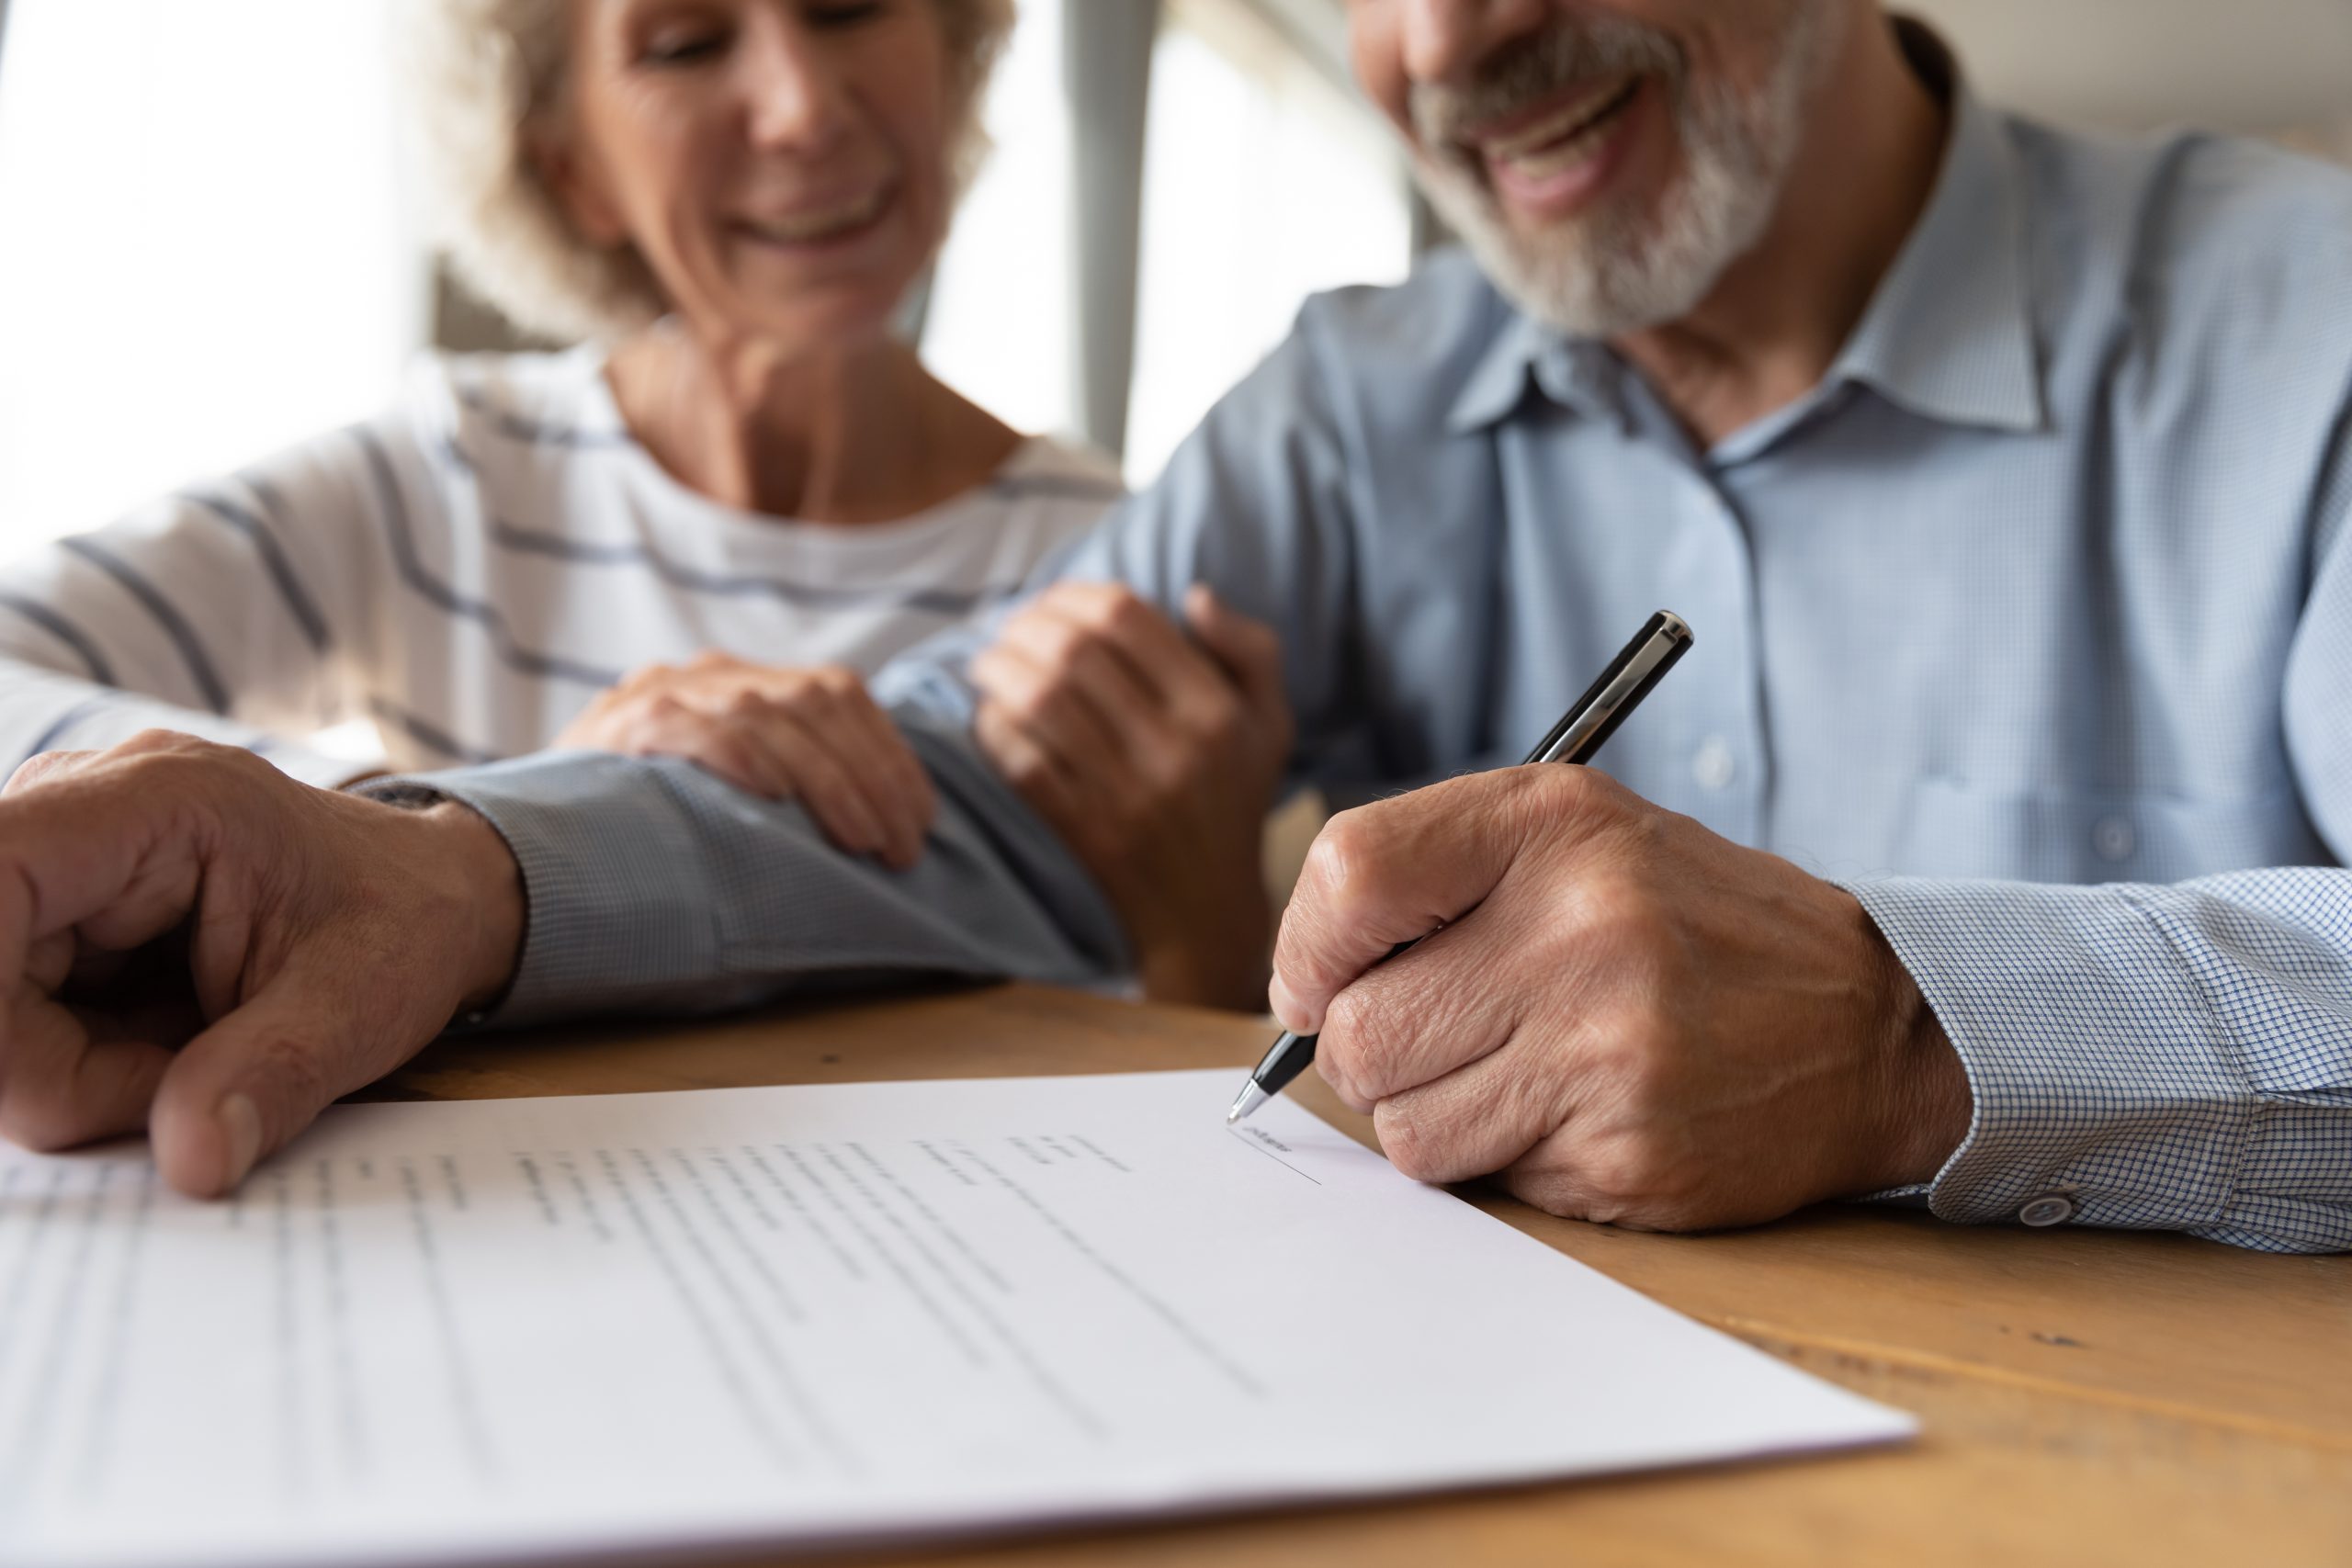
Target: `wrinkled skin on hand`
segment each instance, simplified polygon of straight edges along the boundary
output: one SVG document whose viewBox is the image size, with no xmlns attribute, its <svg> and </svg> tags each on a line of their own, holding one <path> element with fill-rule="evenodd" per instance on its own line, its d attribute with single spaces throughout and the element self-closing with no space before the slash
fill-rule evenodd
<svg viewBox="0 0 2352 1568">
<path fill-rule="evenodd" d="M 1277 942 L 1273 1003 L 1286 1028 L 1320 1034 L 1317 1066 L 1344 1101 L 1373 1115 L 1385 1153 L 1406 1174 L 1442 1183 L 1495 1175 L 1515 1195 L 1555 1214 L 1666 1231 L 1758 1224 L 1812 1202 L 1929 1179 L 1966 1134 L 1972 1104 L 1963 1069 L 1910 977 L 1853 897 L 1776 857 L 1738 846 L 1584 768 L 1542 763 L 1452 781 L 1335 818 L 1312 852 Z M 1395 942 L 1432 933 L 1419 948 L 1381 964 Z"/>
<path fill-rule="evenodd" d="M 49 753 L 18 769 L 0 800 L 0 1133 L 30 1148 L 51 1150 L 147 1129 L 164 1178 L 181 1192 L 206 1198 L 231 1190 L 260 1158 L 300 1132 L 328 1102 L 397 1068 L 463 1010 L 494 999 L 516 964 L 523 924 L 521 881 L 510 852 L 490 825 L 456 804 L 412 812 L 297 784 L 248 752 L 153 731 L 102 753 Z"/>
<path fill-rule="evenodd" d="M 759 665 L 719 652 L 707 652 L 683 666 L 650 665 L 598 696 L 557 739 L 553 747 L 686 760 L 747 793 L 772 800 L 799 802 L 835 846 L 902 870 L 915 863 L 938 807 L 929 776 L 856 671 L 843 667 L 782 668 Z"/>
</svg>

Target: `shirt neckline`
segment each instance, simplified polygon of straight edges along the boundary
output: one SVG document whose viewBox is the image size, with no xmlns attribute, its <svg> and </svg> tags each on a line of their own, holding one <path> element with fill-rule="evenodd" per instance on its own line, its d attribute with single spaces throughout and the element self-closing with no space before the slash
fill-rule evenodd
<svg viewBox="0 0 2352 1568">
<path fill-rule="evenodd" d="M 1759 455 L 1824 406 L 1845 386 L 1859 384 L 1913 413 L 1947 423 L 2016 432 L 2045 429 L 2046 412 L 2033 321 L 2023 182 L 2000 115 L 1974 96 L 1944 42 L 1922 23 L 1902 16 L 1892 19 L 1906 55 L 1928 85 L 1952 105 L 1951 126 L 1930 199 L 1823 380 L 1809 394 L 1717 442 L 1707 460 L 1724 466 Z M 1533 388 L 1568 412 L 1633 428 L 1620 378 L 1633 374 L 1602 341 L 1569 337 L 1513 309 L 1466 380 L 1447 418 L 1450 432 L 1468 434 L 1515 416 Z"/>
<path fill-rule="evenodd" d="M 908 516 L 881 522 L 841 524 L 765 513 L 724 503 L 687 485 L 666 469 L 634 434 L 614 397 L 605 373 L 609 356 L 602 346 L 590 344 L 574 351 L 579 356 L 581 423 L 611 433 L 610 451 L 671 509 L 697 513 L 712 525 L 738 536 L 764 541 L 791 541 L 791 547 L 821 549 L 839 556 L 895 555 L 959 525 L 967 525 L 974 511 L 1017 490 L 1023 480 L 1049 476 L 1070 466 L 1061 444 L 1049 435 L 1026 434 L 981 482 Z"/>
</svg>

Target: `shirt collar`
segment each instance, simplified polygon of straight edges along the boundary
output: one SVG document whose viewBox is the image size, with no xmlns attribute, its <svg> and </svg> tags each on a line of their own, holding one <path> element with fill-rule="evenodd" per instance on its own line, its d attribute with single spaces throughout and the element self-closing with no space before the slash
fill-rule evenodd
<svg viewBox="0 0 2352 1568">
<path fill-rule="evenodd" d="M 1966 87 L 1942 42 L 1920 23 L 1896 18 L 1905 51 L 1924 77 L 1952 104 L 1952 122 L 1935 191 L 1824 383 L 1861 382 L 1895 404 L 1929 419 L 2015 431 L 2041 430 L 2045 417 L 2028 276 L 2022 179 L 1997 117 Z M 1463 434 L 1498 422 L 1517 411 L 1532 378 L 1555 403 L 1590 416 L 1624 420 L 1620 364 L 1600 342 L 1568 338 L 1514 310 L 1468 378 L 1447 416 L 1448 430 Z"/>
<path fill-rule="evenodd" d="M 1909 412 L 1945 423 L 2014 431 L 2042 429 L 2045 414 L 2028 266 L 2023 178 L 1998 118 L 1960 82 L 1939 40 L 1916 23 L 1902 22 L 1905 45 L 1925 76 L 1947 73 L 1953 123 L 1935 192 L 1826 379 L 1862 383 Z"/>
<path fill-rule="evenodd" d="M 1617 384 L 1618 364 L 1603 344 L 1594 341 L 1567 338 L 1516 309 L 1508 313 L 1492 344 L 1472 369 L 1447 416 L 1447 427 L 1452 434 L 1464 434 L 1502 421 L 1517 411 L 1533 379 L 1552 400 L 1590 417 L 1622 417 Z"/>
</svg>

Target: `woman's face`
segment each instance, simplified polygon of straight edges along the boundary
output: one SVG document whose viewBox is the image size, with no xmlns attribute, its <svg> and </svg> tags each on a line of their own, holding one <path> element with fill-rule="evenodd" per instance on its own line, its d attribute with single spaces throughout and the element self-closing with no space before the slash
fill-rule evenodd
<svg viewBox="0 0 2352 1568">
<path fill-rule="evenodd" d="M 944 240 L 952 204 L 951 141 L 957 120 L 937 0 L 573 0 L 570 96 L 542 163 L 573 220 L 594 243 L 634 247 L 673 310 L 707 332 L 780 340 L 804 348 L 855 344 L 886 330 L 893 310 Z"/>
</svg>

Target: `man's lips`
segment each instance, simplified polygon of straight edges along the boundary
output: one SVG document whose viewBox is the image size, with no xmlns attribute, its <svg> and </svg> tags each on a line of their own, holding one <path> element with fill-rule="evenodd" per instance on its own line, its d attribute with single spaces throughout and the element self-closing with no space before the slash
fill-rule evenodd
<svg viewBox="0 0 2352 1568">
<path fill-rule="evenodd" d="M 1483 158 L 1517 158 L 1572 136 L 1612 108 L 1640 79 L 1636 73 L 1623 73 L 1581 84 L 1544 103 L 1513 113 L 1494 121 L 1456 132 L 1453 140 Z"/>
<path fill-rule="evenodd" d="M 1552 218 L 1560 218 L 1582 204 L 1604 183 L 1631 120 L 1627 111 L 1645 98 L 1649 76 L 1636 73 L 1596 83 L 1532 116 L 1515 117 L 1507 132 L 1487 132 L 1472 148 L 1490 184 L 1513 205 Z"/>
</svg>

